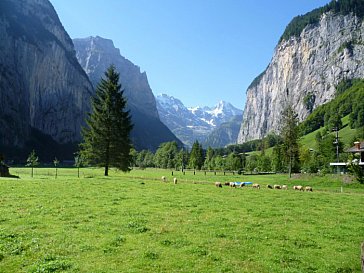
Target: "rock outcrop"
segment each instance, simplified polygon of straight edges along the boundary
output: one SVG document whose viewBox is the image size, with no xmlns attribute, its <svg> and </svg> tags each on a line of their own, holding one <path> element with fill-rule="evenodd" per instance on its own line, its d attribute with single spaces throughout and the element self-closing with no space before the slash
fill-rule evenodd
<svg viewBox="0 0 364 273">
<path fill-rule="evenodd" d="M 23 147 L 31 136 L 33 129 L 50 136 L 59 143 L 67 143 L 80 141 L 80 128 L 84 122 L 85 113 L 89 110 L 89 98 L 93 91 L 92 86 L 87 76 L 77 61 L 74 50 L 72 41 L 63 27 L 51 3 L 47 0 L 0 0 L 0 141 L 0 146 L 10 146 Z"/>
<path fill-rule="evenodd" d="M 322 14 L 317 23 L 308 25 L 303 29 L 299 36 L 292 36 L 288 39 L 283 39 L 276 48 L 272 59 L 265 71 L 254 80 L 247 90 L 247 97 L 241 126 L 238 138 L 238 143 L 243 143 L 250 140 L 262 138 L 272 131 L 279 132 L 282 111 L 289 103 L 298 114 L 300 121 L 304 120 L 314 108 L 331 100 L 335 94 L 335 86 L 343 79 L 364 78 L 364 25 L 363 20 L 352 13 L 344 14 L 330 11 Z"/>
<path fill-rule="evenodd" d="M 115 65 L 116 69 L 120 74 L 120 81 L 124 90 L 124 94 L 127 99 L 127 107 L 130 109 L 134 128 L 131 134 L 134 146 L 139 150 L 144 149 L 156 150 L 161 143 L 169 141 L 175 141 L 180 145 L 182 144 L 171 131 L 160 121 L 156 105 L 156 101 L 148 82 L 147 76 L 145 72 L 141 73 L 140 68 L 121 55 L 119 49 L 115 47 L 112 40 L 97 36 L 80 39 L 78 38 L 73 40 L 78 60 L 82 67 L 89 77 L 95 88 L 107 69 L 111 64 Z"/>
</svg>

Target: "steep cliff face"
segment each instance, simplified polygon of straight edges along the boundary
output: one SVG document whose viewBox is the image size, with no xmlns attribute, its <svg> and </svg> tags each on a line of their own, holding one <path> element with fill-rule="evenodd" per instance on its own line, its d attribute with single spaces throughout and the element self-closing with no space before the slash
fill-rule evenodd
<svg viewBox="0 0 364 273">
<path fill-rule="evenodd" d="M 95 87 L 103 76 L 104 78 L 104 73 L 111 64 L 115 65 L 116 69 L 120 74 L 120 81 L 124 90 L 124 94 L 127 99 L 127 106 L 131 112 L 134 128 L 131 134 L 134 146 L 138 149 L 148 149 L 155 150 L 162 142 L 173 141 L 177 141 L 180 146 L 182 144 L 165 125 L 160 121 L 156 105 L 156 101 L 148 82 L 147 76 L 145 72 L 141 73 L 140 68 L 122 56 L 119 49 L 115 48 L 112 40 L 103 38 L 97 36 L 73 40 L 78 60 L 82 67 L 89 77 Z"/>
<path fill-rule="evenodd" d="M 293 36 L 288 39 L 283 39 L 276 48 L 272 59 L 266 70 L 252 82 L 247 91 L 247 97 L 241 126 L 238 138 L 238 143 L 243 143 L 250 140 L 261 138 L 271 131 L 279 131 L 282 110 L 289 104 L 293 106 L 301 121 L 306 118 L 311 111 L 318 106 L 327 102 L 335 96 L 335 87 L 342 79 L 359 78 L 364 78 L 364 21 L 352 13 L 344 15 L 327 12 L 322 14 L 317 23 L 306 26 L 299 36 Z"/>
<path fill-rule="evenodd" d="M 72 41 L 64 29 L 53 7 L 48 0 L 0 0 L 0 140 L 0 145 L 23 147 L 30 137 L 33 127 L 44 134 L 49 135 L 59 143 L 66 143 L 80 140 L 80 131 L 84 118 L 84 113 L 89 110 L 89 98 L 92 93 L 92 86 L 87 76 L 78 63 L 74 51 Z"/>
</svg>

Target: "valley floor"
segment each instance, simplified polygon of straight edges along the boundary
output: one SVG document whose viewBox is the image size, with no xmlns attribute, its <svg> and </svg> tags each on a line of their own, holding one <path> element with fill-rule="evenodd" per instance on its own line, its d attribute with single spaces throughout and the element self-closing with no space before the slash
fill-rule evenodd
<svg viewBox="0 0 364 273">
<path fill-rule="evenodd" d="M 79 179 L 75 168 L 59 169 L 57 179 L 54 169 L 35 169 L 35 178 L 30 178 L 30 168 L 11 169 L 11 174 L 20 175 L 20 179 L 0 179 L 0 272 L 360 272 L 360 245 L 363 240 L 364 217 L 362 211 L 364 204 L 364 185 L 343 183 L 343 177 L 299 175 L 289 180 L 286 175 L 243 176 L 219 173 L 184 173 L 168 170 L 136 170 L 126 173 L 112 171 L 109 177 L 102 177 L 102 169 L 81 169 Z M 262 184 L 260 191 L 247 186 L 241 189 L 228 187 L 218 188 L 214 186 L 214 181 L 249 181 Z M 314 192 L 293 191 L 292 185 L 312 185 Z M 287 184 L 290 188 L 285 191 L 267 189 L 266 184 Z M 175 186 L 172 182 L 172 176 L 179 180 Z M 160 181 L 163 174 L 167 177 L 167 182 Z"/>
</svg>

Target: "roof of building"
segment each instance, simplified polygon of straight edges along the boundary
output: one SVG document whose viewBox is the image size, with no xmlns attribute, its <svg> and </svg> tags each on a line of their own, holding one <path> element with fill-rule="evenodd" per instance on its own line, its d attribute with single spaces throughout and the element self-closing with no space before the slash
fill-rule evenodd
<svg viewBox="0 0 364 273">
<path fill-rule="evenodd" d="M 354 153 L 359 152 L 364 152 L 364 141 L 362 141 L 358 144 L 360 144 L 358 149 L 357 145 L 355 145 L 347 150 L 347 152 L 350 152 Z"/>
</svg>

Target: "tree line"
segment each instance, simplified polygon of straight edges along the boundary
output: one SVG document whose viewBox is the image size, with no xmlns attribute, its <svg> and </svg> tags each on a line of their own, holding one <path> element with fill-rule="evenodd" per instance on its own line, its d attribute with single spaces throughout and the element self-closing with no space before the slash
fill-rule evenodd
<svg viewBox="0 0 364 273">
<path fill-rule="evenodd" d="M 315 24 L 319 22 L 321 15 L 330 11 L 336 14 L 341 14 L 345 15 L 350 13 L 354 13 L 361 20 L 364 16 L 364 1 L 360 0 L 332 0 L 331 2 L 322 7 L 313 10 L 303 15 L 296 16 L 292 20 L 287 26 L 279 41 L 280 42 L 283 40 L 289 40 L 291 36 L 298 37 L 306 26 L 310 24 Z"/>
<path fill-rule="evenodd" d="M 344 144 L 332 134 L 330 126 L 334 126 L 338 131 L 341 127 L 341 117 L 350 113 L 350 125 L 359 129 L 357 135 L 353 136 L 353 140 L 364 139 L 364 108 L 363 101 L 364 80 L 345 81 L 337 86 L 337 98 L 329 103 L 319 107 L 313 112 L 305 122 L 299 124 L 297 116 L 291 105 L 287 105 L 282 114 L 281 127 L 278 134 L 268 134 L 264 139 L 251 141 L 241 144 L 215 149 L 210 147 L 205 150 L 199 142 L 195 141 L 191 149 L 178 146 L 176 142 L 170 142 L 162 143 L 155 153 L 147 150 L 137 151 L 133 148 L 130 137 L 130 133 L 133 127 L 131 120 L 130 112 L 126 109 L 126 104 L 119 78 L 114 66 L 110 66 L 105 73 L 104 77 L 97 86 L 95 95 L 91 100 L 92 110 L 86 120 L 86 125 L 82 130 L 83 141 L 80 145 L 75 157 L 76 166 L 99 166 L 104 168 L 104 176 L 108 175 L 109 168 L 114 167 L 125 172 L 129 171 L 134 167 L 144 168 L 153 167 L 178 170 L 192 169 L 197 170 L 217 170 L 255 172 L 282 172 L 290 174 L 294 172 L 306 172 L 313 173 L 330 171 L 329 162 L 335 162 L 338 151 L 342 162 L 346 162 L 348 155 L 342 152 Z M 299 145 L 299 139 L 303 131 L 306 133 L 316 129 L 316 123 L 326 125 L 315 135 L 315 149 L 306 148 Z M 38 158 L 34 150 L 29 156 L 27 161 L 29 166 L 33 168 L 38 165 Z M 60 162 L 55 158 L 53 162 L 56 169 Z M 270 147 L 271 153 L 267 152 Z"/>
</svg>

